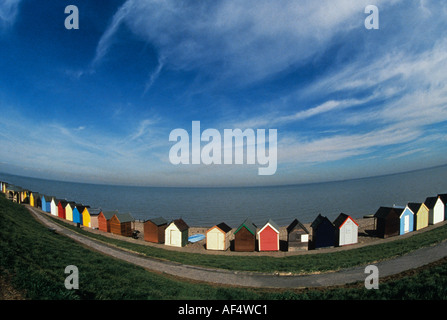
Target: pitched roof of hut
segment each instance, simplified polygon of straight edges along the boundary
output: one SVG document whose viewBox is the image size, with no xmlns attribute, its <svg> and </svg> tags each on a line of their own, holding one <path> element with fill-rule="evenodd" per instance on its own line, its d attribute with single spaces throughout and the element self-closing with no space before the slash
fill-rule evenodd
<svg viewBox="0 0 447 320">
<path fill-rule="evenodd" d="M 438 194 L 438 196 L 444 204 L 447 204 L 447 194 Z"/>
<path fill-rule="evenodd" d="M 394 207 L 380 207 L 376 212 L 374 215 L 374 217 L 379 218 L 386 218 L 391 211 L 394 210 L 399 216 L 401 212 L 402 212 L 404 208 Z"/>
<path fill-rule="evenodd" d="M 260 231 L 266 226 L 269 224 L 271 226 L 279 233 L 280 230 L 278 225 L 271 219 L 269 219 L 264 225 L 261 229 Z"/>
<path fill-rule="evenodd" d="M 407 205 L 411 211 L 415 214 L 418 212 L 423 203 L 417 203 L 411 202 L 407 204 Z"/>
<path fill-rule="evenodd" d="M 184 220 L 180 218 L 180 219 L 173 220 L 170 224 L 174 223 L 175 225 L 179 230 L 179 231 L 183 231 L 189 229 L 189 227 Z"/>
<path fill-rule="evenodd" d="M 309 233 L 309 232 L 305 226 L 297 219 L 294 219 L 291 224 L 287 227 L 287 233 L 289 233 L 293 231 L 293 230 L 297 228 L 301 229 L 306 232 L 304 233 Z"/>
<path fill-rule="evenodd" d="M 130 213 L 115 213 L 116 216 L 121 223 L 126 222 L 131 222 L 135 220 Z"/>
<path fill-rule="evenodd" d="M 312 223 L 311 226 L 313 228 L 318 228 L 319 225 L 325 221 L 329 222 L 331 225 L 332 223 L 326 216 L 322 216 L 320 213 Z"/>
<path fill-rule="evenodd" d="M 341 228 L 341 227 L 345 222 L 348 218 L 350 219 L 358 226 L 357 222 L 348 215 L 344 213 L 340 213 L 338 217 L 335 219 L 333 223 L 336 228 Z"/>
<path fill-rule="evenodd" d="M 256 226 L 251 220 L 247 218 L 237 229 L 234 233 L 235 234 L 243 227 L 245 227 L 248 231 L 254 235 L 255 235 L 257 227 Z"/>
<path fill-rule="evenodd" d="M 91 216 L 95 216 L 100 214 L 102 211 L 102 209 L 98 208 L 90 208 L 88 211 Z"/>
<path fill-rule="evenodd" d="M 111 219 L 113 216 L 114 215 L 118 213 L 118 211 L 102 211 L 102 213 L 106 219 L 107 220 Z"/>
<path fill-rule="evenodd" d="M 159 226 L 166 224 L 167 224 L 167 222 L 164 218 L 160 217 L 155 218 L 150 219 L 146 220 L 149 221 L 153 223 L 154 225 Z"/>
<path fill-rule="evenodd" d="M 225 233 L 227 233 L 233 229 L 225 223 L 223 222 L 220 223 L 215 226 L 215 227 L 219 228 L 221 230 Z"/>
<path fill-rule="evenodd" d="M 425 205 L 430 209 L 434 208 L 434 207 L 436 203 L 438 198 L 436 197 L 427 197 L 425 201 L 424 202 Z"/>
</svg>

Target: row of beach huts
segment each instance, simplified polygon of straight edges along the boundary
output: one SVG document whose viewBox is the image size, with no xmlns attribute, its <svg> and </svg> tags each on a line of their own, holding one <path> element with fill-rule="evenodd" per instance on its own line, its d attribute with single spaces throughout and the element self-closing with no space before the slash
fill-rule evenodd
<svg viewBox="0 0 447 320">
<path fill-rule="evenodd" d="M 196 234 L 190 237 L 188 224 L 181 218 L 169 222 L 161 217 L 150 219 L 143 222 L 144 228 L 144 241 L 178 247 L 184 247 L 190 242 L 206 239 L 206 250 L 232 250 L 240 252 L 261 251 L 278 251 L 282 250 L 295 251 L 351 245 L 358 242 L 358 223 L 349 215 L 342 213 L 332 222 L 326 217 L 319 214 L 310 226 L 310 232 L 298 219 L 294 219 L 286 229 L 287 235 L 287 245 L 280 246 L 280 228 L 271 218 L 259 229 L 254 223 L 247 219 L 234 230 L 224 222 L 218 224 L 208 229 L 205 235 Z M 10 199 L 15 202 L 28 204 L 38 208 L 52 215 L 72 222 L 78 225 L 107 232 L 126 237 L 136 237 L 135 220 L 130 213 L 120 213 L 116 211 L 104 211 L 71 201 L 37 193 L 0 181 L 0 190 Z M 380 207 L 372 217 L 375 219 L 375 236 L 385 238 L 401 235 L 439 223 L 447 219 L 447 194 L 438 194 L 437 196 L 427 197 L 424 203 L 411 202 L 404 206 Z"/>
</svg>

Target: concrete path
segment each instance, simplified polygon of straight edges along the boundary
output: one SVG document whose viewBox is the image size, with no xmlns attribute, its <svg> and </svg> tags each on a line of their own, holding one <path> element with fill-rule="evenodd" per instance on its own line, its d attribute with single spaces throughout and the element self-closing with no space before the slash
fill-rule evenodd
<svg viewBox="0 0 447 320">
<path fill-rule="evenodd" d="M 64 235 L 99 252 L 134 264 L 149 270 L 168 274 L 183 278 L 217 284 L 247 287 L 278 288 L 292 288 L 319 287 L 341 285 L 360 281 L 364 282 L 368 274 L 365 274 L 365 266 L 346 269 L 335 272 L 307 275 L 284 276 L 253 272 L 233 271 L 186 265 L 174 262 L 157 260 L 116 248 L 76 233 L 53 222 L 33 207 L 25 206 L 37 219 L 50 228 L 54 228 L 57 233 Z M 439 245 L 419 249 L 403 256 L 375 264 L 379 271 L 379 278 L 400 273 L 407 270 L 420 267 L 439 260 L 447 256 L 447 241 L 443 241 Z"/>
</svg>

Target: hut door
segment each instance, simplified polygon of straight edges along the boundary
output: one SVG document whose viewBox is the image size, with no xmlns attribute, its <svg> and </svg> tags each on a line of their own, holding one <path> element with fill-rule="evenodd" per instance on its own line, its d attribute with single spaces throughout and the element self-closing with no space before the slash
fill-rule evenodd
<svg viewBox="0 0 447 320">
<path fill-rule="evenodd" d="M 223 234 L 219 232 L 217 235 L 217 246 L 218 250 L 224 250 L 224 245 L 225 239 L 224 241 L 224 236 Z"/>
<path fill-rule="evenodd" d="M 409 226 L 410 222 L 409 220 L 410 216 L 409 215 L 405 215 L 404 218 L 404 233 L 410 232 L 409 231 Z"/>
<path fill-rule="evenodd" d="M 170 241 L 172 245 L 178 245 L 178 243 L 177 234 L 175 230 L 170 230 Z"/>
</svg>

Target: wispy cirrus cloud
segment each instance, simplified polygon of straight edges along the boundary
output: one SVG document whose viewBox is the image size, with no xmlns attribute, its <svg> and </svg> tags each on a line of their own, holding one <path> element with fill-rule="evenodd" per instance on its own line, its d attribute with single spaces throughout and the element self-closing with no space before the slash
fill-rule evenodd
<svg viewBox="0 0 447 320">
<path fill-rule="evenodd" d="M 18 13 L 19 7 L 21 0 L 2 0 L 0 3 L 0 27 L 4 26 L 8 26 L 12 25 L 15 21 Z"/>
<path fill-rule="evenodd" d="M 280 3 L 268 1 L 217 1 L 206 3 L 189 1 L 180 7 L 176 1 L 144 1 L 127 0 L 116 12 L 110 24 L 99 40 L 92 65 L 98 64 L 112 48 L 115 34 L 121 25 L 127 26 L 133 33 L 154 46 L 166 65 L 173 69 L 190 70 L 199 70 L 207 75 L 210 71 L 217 78 L 226 78 L 246 82 L 258 81 L 288 68 L 293 65 L 302 63 L 315 54 L 326 49 L 333 37 L 340 33 L 345 34 L 354 27 L 363 26 L 363 9 L 370 2 L 342 0 L 335 5 L 333 1 L 284 1 Z M 397 2 L 376 1 L 384 7 Z"/>
</svg>

